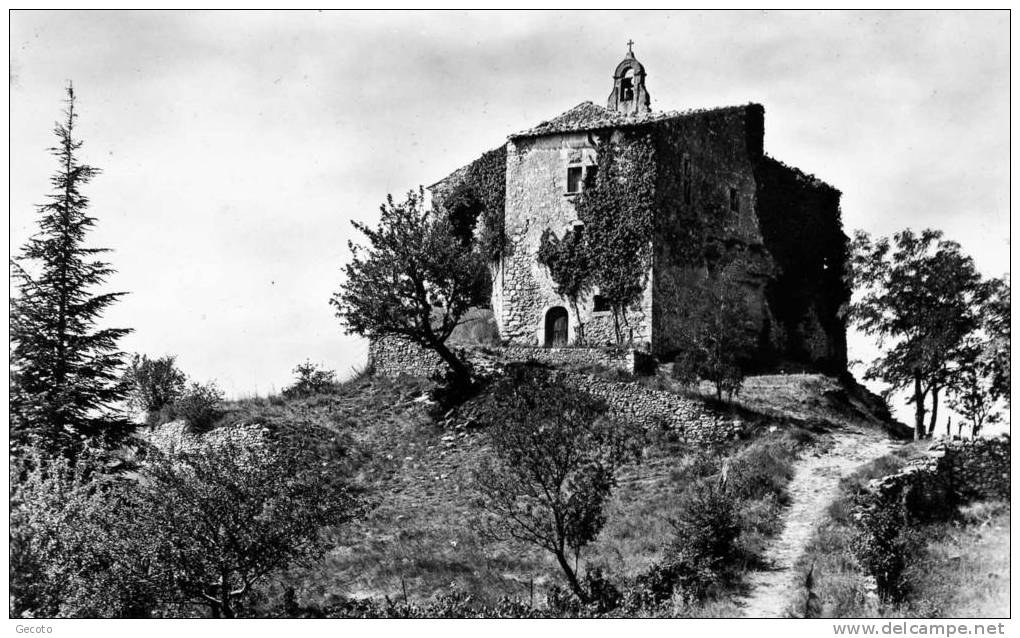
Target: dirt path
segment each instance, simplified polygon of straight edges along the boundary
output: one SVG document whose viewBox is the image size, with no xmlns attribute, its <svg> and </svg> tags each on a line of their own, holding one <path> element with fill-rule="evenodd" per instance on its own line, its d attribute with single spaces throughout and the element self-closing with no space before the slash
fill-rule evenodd
<svg viewBox="0 0 1020 638">
<path fill-rule="evenodd" d="M 749 578 L 749 594 L 740 601 L 744 617 L 756 618 L 781 617 L 794 597 L 795 589 L 793 565 L 837 494 L 839 480 L 864 463 L 888 453 L 896 447 L 897 443 L 874 431 L 846 429 L 831 433 L 832 446 L 824 452 L 809 453 L 796 464 L 794 477 L 788 487 L 791 503 L 784 516 L 784 529 L 765 552 L 765 562 L 772 567 L 765 571 L 753 572 Z"/>
</svg>

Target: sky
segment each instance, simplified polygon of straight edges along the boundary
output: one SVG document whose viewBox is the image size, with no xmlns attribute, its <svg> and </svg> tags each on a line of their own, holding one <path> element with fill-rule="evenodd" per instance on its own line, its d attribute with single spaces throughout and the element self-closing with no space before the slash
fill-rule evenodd
<svg viewBox="0 0 1020 638">
<path fill-rule="evenodd" d="M 765 152 L 841 189 L 844 228 L 885 236 L 903 228 L 937 227 L 962 244 L 985 275 L 1000 276 L 1009 270 L 1009 12 L 478 12 L 129 12 L 13 11 L 10 16 L 10 203 L 12 252 L 34 231 L 35 205 L 43 201 L 55 163 L 48 153 L 67 81 L 73 81 L 78 100 L 81 159 L 104 170 L 87 188 L 98 223 L 89 242 L 113 249 L 109 289 L 130 292 L 106 313 L 107 324 L 135 329 L 122 343 L 125 351 L 177 356 L 180 367 L 196 380 L 214 380 L 231 396 L 265 395 L 291 383 L 293 366 L 307 359 L 346 374 L 365 363 L 367 342 L 344 333 L 328 302 L 338 287 L 354 220 L 374 224 L 384 197 L 434 182 L 521 131 L 587 100 L 603 104 L 629 39 L 647 71 L 653 110 L 671 110 L 761 102 L 765 106 Z M 851 358 L 869 359 L 875 352 L 868 340 L 851 333 Z"/>
</svg>

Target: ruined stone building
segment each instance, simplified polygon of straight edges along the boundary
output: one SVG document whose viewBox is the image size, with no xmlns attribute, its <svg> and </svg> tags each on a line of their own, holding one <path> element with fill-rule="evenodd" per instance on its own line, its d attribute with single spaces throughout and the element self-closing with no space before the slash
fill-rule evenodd
<svg viewBox="0 0 1020 638">
<path fill-rule="evenodd" d="M 838 189 L 764 154 L 764 108 L 759 103 L 691 111 L 652 111 L 645 67 L 629 51 L 613 72 L 611 93 L 604 107 L 587 101 L 528 130 L 510 135 L 505 145 L 488 153 L 429 188 L 435 200 L 448 207 L 473 198 L 491 232 L 499 234 L 500 250 L 493 257 L 492 308 L 502 341 L 521 346 L 602 346 L 617 342 L 613 314 L 595 288 L 574 304 L 560 296 L 537 254 L 545 231 L 560 238 L 580 224 L 574 200 L 595 180 L 600 150 L 607 144 L 643 143 L 651 151 L 653 229 L 647 239 L 651 247 L 641 299 L 626 311 L 627 344 L 667 361 L 675 352 L 693 284 L 712 271 L 720 253 L 730 255 L 722 266 L 746 295 L 749 311 L 758 330 L 754 365 L 760 369 L 844 371 L 846 366 L 845 307 L 850 293 L 843 274 L 848 241 L 841 228 Z"/>
</svg>

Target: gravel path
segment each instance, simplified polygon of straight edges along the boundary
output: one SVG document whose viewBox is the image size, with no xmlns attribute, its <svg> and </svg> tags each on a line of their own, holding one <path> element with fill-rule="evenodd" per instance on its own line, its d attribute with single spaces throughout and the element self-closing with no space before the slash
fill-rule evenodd
<svg viewBox="0 0 1020 638">
<path fill-rule="evenodd" d="M 830 433 L 832 445 L 827 450 L 809 453 L 795 465 L 795 474 L 788 487 L 790 505 L 785 512 L 783 532 L 770 544 L 764 555 L 765 563 L 771 567 L 766 570 L 752 573 L 748 579 L 749 593 L 741 600 L 743 615 L 750 618 L 777 618 L 782 616 L 794 597 L 798 583 L 793 582 L 795 574 L 792 568 L 816 528 L 823 518 L 827 507 L 837 495 L 839 480 L 860 466 L 893 450 L 898 444 L 880 433 L 861 430 L 848 429 Z"/>
</svg>

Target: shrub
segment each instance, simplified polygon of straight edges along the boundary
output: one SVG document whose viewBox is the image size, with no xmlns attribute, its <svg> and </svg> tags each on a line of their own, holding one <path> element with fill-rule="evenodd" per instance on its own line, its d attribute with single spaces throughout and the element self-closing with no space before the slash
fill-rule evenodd
<svg viewBox="0 0 1020 638">
<path fill-rule="evenodd" d="M 204 384 L 192 383 L 173 404 L 173 418 L 180 418 L 185 420 L 194 431 L 201 432 L 208 430 L 222 415 L 221 403 L 224 397 L 222 392 L 213 382 Z"/>
<path fill-rule="evenodd" d="M 670 521 L 674 529 L 673 540 L 667 548 L 663 559 L 638 576 L 624 597 L 626 606 L 631 609 L 652 609 L 677 597 L 685 604 L 694 604 L 706 599 L 733 578 L 732 567 L 744 557 L 736 541 L 741 533 L 737 501 L 720 487 L 714 479 L 700 481 L 681 498 L 680 516 Z"/>
<path fill-rule="evenodd" d="M 60 456 L 51 460 L 35 454 L 11 460 L 10 556 L 10 613 L 12 617 L 144 617 L 155 604 L 158 594 L 147 579 L 138 577 L 136 566 L 143 564 L 147 554 L 146 537 L 137 545 L 123 542 L 122 535 L 133 528 L 135 520 L 117 516 L 114 484 L 100 472 L 99 458 L 90 450 L 85 450 L 74 463 Z"/>
<path fill-rule="evenodd" d="M 136 409 L 144 411 L 149 425 L 158 425 L 168 414 L 167 410 L 183 393 L 187 376 L 175 366 L 175 357 L 170 355 L 150 360 L 146 355 L 134 354 L 123 379 L 129 384 L 129 404 Z"/>
<path fill-rule="evenodd" d="M 900 602 L 906 598 L 908 584 L 904 576 L 908 558 L 912 551 L 908 530 L 909 526 L 904 509 L 898 504 L 882 504 L 865 512 L 859 521 L 860 529 L 852 542 L 852 548 L 859 561 L 875 579 L 879 596 L 885 601 Z"/>
<path fill-rule="evenodd" d="M 283 390 L 283 396 L 289 399 L 309 397 L 318 394 L 328 393 L 335 390 L 337 384 L 334 370 L 321 369 L 315 364 L 307 361 L 295 367 L 293 371 L 296 376 L 296 382 Z"/>
</svg>

